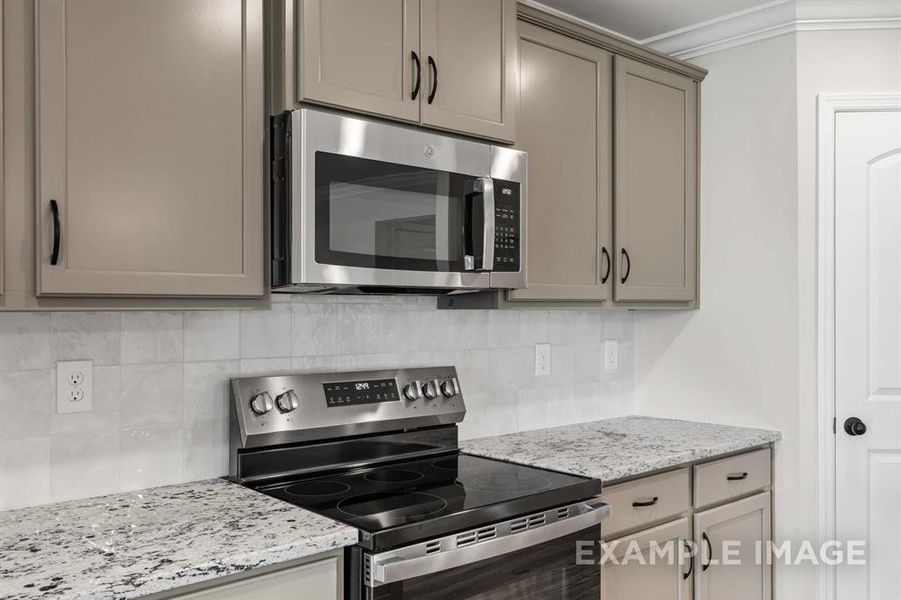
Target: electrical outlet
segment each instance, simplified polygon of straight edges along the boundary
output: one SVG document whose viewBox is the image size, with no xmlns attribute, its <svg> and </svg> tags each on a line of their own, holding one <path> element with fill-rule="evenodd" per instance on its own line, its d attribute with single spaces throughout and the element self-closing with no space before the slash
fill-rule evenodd
<svg viewBox="0 0 901 600">
<path fill-rule="evenodd" d="M 93 364 L 91 360 L 80 360 L 78 361 L 61 361 L 56 363 L 57 411 L 60 414 L 82 412 L 88 412 L 92 410 L 93 375 Z"/>
<path fill-rule="evenodd" d="M 604 368 L 607 370 L 613 370 L 618 369 L 618 340 L 605 340 L 604 349 Z"/>
<path fill-rule="evenodd" d="M 551 372 L 551 344 L 535 344 L 535 376 L 548 376 Z"/>
</svg>

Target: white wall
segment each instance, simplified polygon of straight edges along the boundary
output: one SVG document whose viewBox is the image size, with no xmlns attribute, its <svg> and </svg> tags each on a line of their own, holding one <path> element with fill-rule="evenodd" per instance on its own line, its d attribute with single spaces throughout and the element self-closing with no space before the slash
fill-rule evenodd
<svg viewBox="0 0 901 600">
<path fill-rule="evenodd" d="M 700 192 L 701 310 L 690 313 L 636 313 L 636 400 L 638 413 L 779 429 L 785 436 L 776 453 L 774 525 L 777 539 L 792 538 L 805 529 L 810 511 L 799 484 L 798 337 L 798 269 L 796 35 L 790 34 L 714 53 L 694 60 L 710 71 L 701 88 L 701 187 Z M 776 584 L 780 599 L 813 598 L 789 587 L 777 571 Z"/>
<path fill-rule="evenodd" d="M 452 364 L 458 367 L 468 411 L 460 436 L 477 437 L 634 413 L 633 318 L 629 312 L 563 310 L 437 311 L 434 298 L 277 297 L 271 310 L 186 312 L 0 313 L 0 509 L 226 475 L 227 466 L 228 378 L 275 372 L 314 372 Z M 94 410 L 88 413 L 55 414 L 55 361 L 88 358 L 94 361 Z M 552 344 L 551 376 L 533 377 L 534 343 Z M 603 339 L 621 340 L 620 368 L 614 372 L 601 370 Z"/>
<path fill-rule="evenodd" d="M 701 227 L 701 310 L 695 314 L 636 314 L 636 405 L 640 413 L 779 428 L 786 435 L 776 452 L 775 534 L 778 539 L 815 539 L 817 513 L 816 284 L 816 98 L 819 93 L 901 93 L 901 29 L 843 31 L 803 31 L 710 54 L 694 60 L 711 71 L 702 88 Z M 816 578 L 811 568 L 776 568 L 776 600 L 816 597 Z"/>
</svg>

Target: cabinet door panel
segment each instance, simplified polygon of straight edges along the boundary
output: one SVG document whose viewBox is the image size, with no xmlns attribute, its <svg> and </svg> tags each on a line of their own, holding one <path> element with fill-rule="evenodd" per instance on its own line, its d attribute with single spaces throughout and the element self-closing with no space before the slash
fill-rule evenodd
<svg viewBox="0 0 901 600">
<path fill-rule="evenodd" d="M 37 104 L 39 157 L 37 207 L 38 295 L 253 296 L 263 294 L 263 264 L 264 140 L 262 8 L 261 0 L 169 2 L 102 0 L 40 0 L 36 16 L 38 85 Z M 59 203 L 59 264 L 49 264 L 55 226 L 49 207 L 51 199 Z"/>
<path fill-rule="evenodd" d="M 771 538 L 771 499 L 769 491 L 755 496 L 696 514 L 694 518 L 695 540 L 700 553 L 695 564 L 700 567 L 695 572 L 696 600 L 770 600 L 772 594 L 771 567 L 756 562 L 757 543 L 766 544 Z M 724 560 L 725 542 L 731 543 L 729 558 L 741 564 L 716 564 Z M 702 567 L 709 559 L 712 563 L 706 570 Z"/>
<path fill-rule="evenodd" d="M 616 60 L 615 85 L 615 227 L 617 276 L 615 294 L 617 300 L 674 300 L 689 301 L 695 298 L 697 191 L 696 157 L 697 141 L 697 84 L 689 79 L 651 66 L 618 56 Z"/>
<path fill-rule="evenodd" d="M 297 63 L 298 99 L 338 106 L 413 122 L 419 121 L 419 95 L 414 100 L 412 93 L 416 76 L 411 52 L 419 53 L 420 0 L 299 0 L 301 58 Z M 425 77 L 425 62 L 422 58 L 422 76 Z"/>
<path fill-rule="evenodd" d="M 200 591 L 175 596 L 172 600 L 336 600 L 343 597 L 341 578 L 341 561 L 338 557 L 322 560 L 263 575 L 259 575 L 245 580 L 226 584 Z"/>
<path fill-rule="evenodd" d="M 4 149 L 5 143 L 3 121 L 4 70 L 3 61 L 3 13 L 2 6 L 0 6 L 0 297 L 2 297 L 5 289 L 4 274 L 4 251 L 6 243 L 5 234 L 5 224 L 6 222 L 4 210 L 5 184 L 4 169 Z"/>
<path fill-rule="evenodd" d="M 421 38 L 423 69 L 422 123 L 426 125 L 452 130 L 471 135 L 509 141 L 514 140 L 514 121 L 517 72 L 516 0 L 422 0 L 422 25 Z M 437 70 L 437 82 L 433 102 L 427 101 L 434 84 Z M 427 62 L 430 56 L 435 62 L 433 70 Z"/>
<path fill-rule="evenodd" d="M 529 156 L 528 270 L 526 289 L 510 292 L 510 300 L 609 300 L 610 280 L 601 283 L 608 265 L 601 248 L 610 250 L 610 183 L 612 55 L 600 49 L 525 23 L 520 23 L 521 89 L 517 148 L 527 151 Z"/>
<path fill-rule="evenodd" d="M 676 521 L 614 540 L 604 540 L 619 563 L 602 565 L 602 600 L 630 600 L 634 599 L 677 600 L 688 600 L 691 596 L 690 556 L 685 543 L 691 539 L 690 523 L 686 517 Z M 653 544 L 670 554 L 663 558 L 654 554 Z M 679 557 L 677 561 L 672 560 L 673 555 Z M 640 553 L 641 561 L 637 558 Z"/>
</svg>

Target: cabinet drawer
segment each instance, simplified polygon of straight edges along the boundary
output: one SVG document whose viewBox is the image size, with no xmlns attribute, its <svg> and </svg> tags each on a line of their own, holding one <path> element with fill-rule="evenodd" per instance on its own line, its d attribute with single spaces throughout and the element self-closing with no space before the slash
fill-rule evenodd
<svg viewBox="0 0 901 600">
<path fill-rule="evenodd" d="M 699 508 L 745 495 L 768 487 L 771 482 L 771 452 L 769 448 L 694 466 L 694 507 Z"/>
<path fill-rule="evenodd" d="M 602 537 L 608 541 L 613 535 L 627 530 L 639 528 L 680 514 L 689 509 L 691 505 L 688 468 L 656 475 L 612 486 L 601 494 L 601 498 L 612 507 L 612 516 L 602 528 Z"/>
</svg>

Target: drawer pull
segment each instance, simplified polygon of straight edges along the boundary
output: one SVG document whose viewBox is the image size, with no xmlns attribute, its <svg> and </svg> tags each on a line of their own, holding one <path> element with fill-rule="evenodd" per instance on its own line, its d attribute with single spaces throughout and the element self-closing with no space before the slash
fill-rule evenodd
<svg viewBox="0 0 901 600">
<path fill-rule="evenodd" d="M 748 472 L 743 472 L 743 473 L 732 475 L 727 476 L 727 481 L 739 481 L 744 480 L 748 478 L 749 474 Z"/>
<path fill-rule="evenodd" d="M 632 506 L 636 508 L 643 507 L 649 507 L 654 505 L 658 503 L 659 497 L 653 497 L 653 499 L 646 501 L 633 501 Z"/>
</svg>

